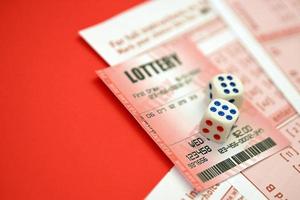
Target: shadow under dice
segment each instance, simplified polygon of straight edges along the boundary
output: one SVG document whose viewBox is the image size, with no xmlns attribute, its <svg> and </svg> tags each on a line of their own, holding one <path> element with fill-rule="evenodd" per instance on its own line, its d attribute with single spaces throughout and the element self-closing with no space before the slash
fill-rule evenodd
<svg viewBox="0 0 300 200">
<path fill-rule="evenodd" d="M 238 77 L 231 74 L 220 74 L 215 76 L 209 84 L 208 88 L 209 94 L 208 93 L 209 97 L 210 100 L 218 98 L 224 99 L 234 104 L 239 108 L 241 106 L 243 98 L 243 87 L 242 83 Z"/>
<path fill-rule="evenodd" d="M 233 104 L 225 100 L 221 99 L 213 99 L 208 106 L 207 110 L 205 111 L 204 115 L 200 124 L 200 130 L 201 134 L 210 140 L 211 140 L 218 143 L 222 143 L 226 141 L 231 131 L 233 126 L 236 122 L 238 118 L 239 114 L 237 107 Z"/>
</svg>

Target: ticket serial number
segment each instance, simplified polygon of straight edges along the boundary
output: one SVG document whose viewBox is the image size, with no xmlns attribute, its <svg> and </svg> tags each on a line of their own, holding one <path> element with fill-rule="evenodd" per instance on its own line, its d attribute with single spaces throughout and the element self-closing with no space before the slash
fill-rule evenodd
<svg viewBox="0 0 300 200">
<path fill-rule="evenodd" d="M 192 147 L 194 148 L 198 148 L 190 153 L 188 153 L 185 157 L 190 161 L 192 162 L 188 163 L 188 167 L 191 168 L 191 169 L 208 161 L 208 159 L 203 155 L 209 154 L 207 153 L 212 152 L 212 149 L 208 146 L 210 145 L 206 145 L 202 147 L 199 147 L 204 144 L 204 140 L 202 138 L 198 137 L 199 138 L 194 139 L 187 143 Z"/>
</svg>

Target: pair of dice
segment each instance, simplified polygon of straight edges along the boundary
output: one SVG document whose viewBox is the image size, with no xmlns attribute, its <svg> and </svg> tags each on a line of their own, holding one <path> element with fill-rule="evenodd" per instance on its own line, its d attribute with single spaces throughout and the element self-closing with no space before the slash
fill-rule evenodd
<svg viewBox="0 0 300 200">
<path fill-rule="evenodd" d="M 200 124 L 200 132 L 208 139 L 218 143 L 222 143 L 226 141 L 229 136 L 231 131 L 239 116 L 239 109 L 242 104 L 243 98 L 243 87 L 242 83 L 239 78 L 231 74 L 219 74 L 214 77 L 209 83 L 208 88 L 208 98 L 210 102 L 207 109 L 204 114 L 204 115 Z"/>
</svg>

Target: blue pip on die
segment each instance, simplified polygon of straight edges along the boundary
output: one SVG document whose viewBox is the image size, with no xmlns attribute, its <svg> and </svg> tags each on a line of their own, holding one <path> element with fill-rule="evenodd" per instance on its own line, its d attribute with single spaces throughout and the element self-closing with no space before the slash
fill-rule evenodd
<svg viewBox="0 0 300 200">
<path fill-rule="evenodd" d="M 222 74 L 219 74 L 213 77 L 208 86 L 208 96 L 209 100 L 220 98 L 226 100 L 235 105 L 236 105 L 239 109 L 242 104 L 243 100 L 243 94 L 244 90 L 243 85 L 239 78 L 236 76 L 232 74 L 226 73 Z"/>
<path fill-rule="evenodd" d="M 200 123 L 200 131 L 202 135 L 210 140 L 211 140 L 218 143 L 222 143 L 226 141 L 229 136 L 231 131 L 239 116 L 239 111 L 237 107 L 233 104 L 225 100 L 221 99 L 213 99 L 208 106 Z"/>
</svg>

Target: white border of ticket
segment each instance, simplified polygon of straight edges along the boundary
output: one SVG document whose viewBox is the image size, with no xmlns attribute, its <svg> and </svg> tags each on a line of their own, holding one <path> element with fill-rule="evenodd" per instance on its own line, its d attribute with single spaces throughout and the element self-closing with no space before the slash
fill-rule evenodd
<svg viewBox="0 0 300 200">
<path fill-rule="evenodd" d="M 212 4 L 224 20 L 229 26 L 239 39 L 242 44 L 243 44 L 256 60 L 272 80 L 275 84 L 281 91 L 297 111 L 300 114 L 300 96 L 296 89 L 287 78 L 279 69 L 275 63 L 272 59 L 251 33 L 243 24 L 238 17 L 228 5 L 226 5 L 225 1 L 219 0 L 210 0 Z"/>
</svg>

